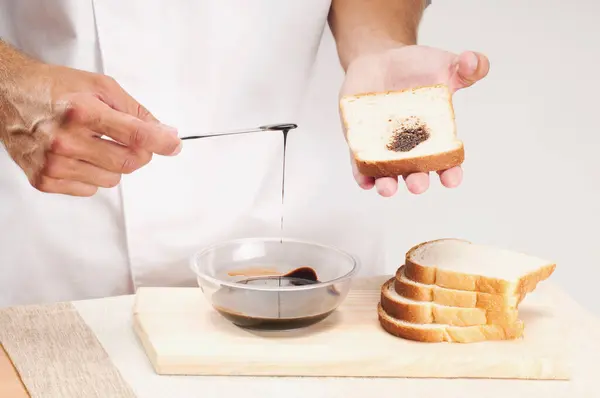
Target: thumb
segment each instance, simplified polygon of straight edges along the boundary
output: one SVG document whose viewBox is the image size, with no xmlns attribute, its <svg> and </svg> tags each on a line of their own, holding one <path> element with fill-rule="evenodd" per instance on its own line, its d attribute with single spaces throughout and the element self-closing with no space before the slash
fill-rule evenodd
<svg viewBox="0 0 600 398">
<path fill-rule="evenodd" d="M 136 100 L 112 78 L 109 78 L 104 81 L 105 85 L 104 87 L 108 95 L 104 98 L 103 102 L 111 108 L 119 112 L 130 115 L 138 119 L 151 125 L 158 125 L 164 130 L 168 131 L 177 138 L 178 136 L 177 129 L 163 124 L 142 105 Z M 136 148 L 136 151 L 143 152 L 152 152 L 147 149 Z M 181 142 L 179 142 L 179 151 L 181 147 Z"/>
<path fill-rule="evenodd" d="M 468 51 L 460 54 L 455 60 L 451 67 L 450 85 L 453 92 L 465 88 L 469 87 L 486 76 L 489 72 L 490 64 L 488 58 L 484 55 L 476 52 Z"/>
</svg>

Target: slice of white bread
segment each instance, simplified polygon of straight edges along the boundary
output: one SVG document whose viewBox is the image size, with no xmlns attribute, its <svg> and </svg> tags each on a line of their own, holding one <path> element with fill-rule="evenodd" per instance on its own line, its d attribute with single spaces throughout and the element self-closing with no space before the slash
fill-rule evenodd
<svg viewBox="0 0 600 398">
<path fill-rule="evenodd" d="M 439 342 L 462 343 L 472 343 L 496 340 L 510 340 L 519 338 L 523 335 L 524 325 L 521 320 L 517 320 L 514 324 L 508 325 L 499 324 L 487 325 L 465 326 L 454 326 L 442 324 L 423 324 L 413 323 L 397 319 L 386 313 L 380 303 L 378 306 L 378 318 L 381 325 L 384 330 L 394 336 L 415 341 L 435 343 Z"/>
<path fill-rule="evenodd" d="M 418 87 L 397 91 L 361 94 L 345 96 L 340 99 L 340 112 L 346 134 L 347 141 L 359 170 L 363 175 L 377 177 L 406 175 L 410 173 L 443 170 L 462 164 L 464 160 L 464 150 L 462 141 L 457 138 L 451 92 L 446 85 L 440 84 L 431 86 Z"/>
<path fill-rule="evenodd" d="M 445 288 L 520 297 L 535 290 L 538 283 L 546 279 L 554 272 L 556 265 L 550 261 L 521 253 L 485 245 L 474 244 L 468 241 L 459 239 L 440 239 L 420 244 L 410 249 L 406 255 L 404 270 L 404 275 L 410 280 L 424 284 L 437 285 Z"/>
<path fill-rule="evenodd" d="M 395 281 L 395 291 L 400 295 L 412 300 L 424 302 L 433 302 L 441 305 L 468 308 L 478 308 L 489 310 L 500 311 L 513 308 L 517 308 L 524 296 L 504 295 L 452 289 L 445 288 L 434 284 L 425 284 L 417 282 L 407 278 L 404 272 L 405 266 L 401 266 L 396 272 Z"/>
<path fill-rule="evenodd" d="M 491 324 L 506 325 L 506 326 L 514 324 L 518 319 L 518 311 L 516 308 L 497 311 L 493 310 L 486 310 L 479 308 L 469 308 L 446 306 L 429 302 L 415 301 L 402 296 L 396 292 L 394 285 L 395 277 L 390 279 L 382 286 L 380 303 L 383 309 L 390 316 L 396 319 L 418 324 L 445 324 L 451 326 L 470 326 Z"/>
</svg>

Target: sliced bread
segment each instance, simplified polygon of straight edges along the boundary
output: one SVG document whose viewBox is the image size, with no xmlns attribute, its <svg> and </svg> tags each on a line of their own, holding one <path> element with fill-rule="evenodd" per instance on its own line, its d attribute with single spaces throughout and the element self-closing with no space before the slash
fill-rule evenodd
<svg viewBox="0 0 600 398">
<path fill-rule="evenodd" d="M 518 309 L 494 310 L 486 310 L 479 308 L 469 308 L 446 306 L 430 302 L 416 301 L 404 297 L 396 292 L 394 284 L 395 278 L 391 278 L 382 286 L 381 297 L 381 306 L 387 314 L 394 318 L 417 324 L 444 324 L 452 326 L 468 326 L 492 324 L 507 325 L 514 324 L 518 319 Z"/>
<path fill-rule="evenodd" d="M 384 330 L 394 336 L 406 339 L 423 342 L 431 342 L 472 343 L 496 340 L 508 340 L 520 338 L 523 335 L 524 327 L 523 321 L 519 320 L 509 325 L 498 324 L 488 325 L 464 326 L 453 326 L 445 324 L 426 324 L 412 323 L 394 318 L 385 311 L 380 303 L 378 306 L 378 318 L 381 325 Z"/>
<path fill-rule="evenodd" d="M 417 172 L 427 172 L 447 169 L 462 164 L 464 157 L 463 142 L 457 138 L 451 94 L 447 86 L 441 84 L 390 92 L 368 93 L 345 96 L 340 99 L 340 110 L 347 141 L 359 170 L 364 175 L 375 177 L 396 176 Z"/>
<path fill-rule="evenodd" d="M 426 302 L 433 302 L 441 305 L 468 308 L 478 308 L 490 310 L 500 311 L 513 308 L 517 308 L 524 296 L 504 295 L 452 289 L 445 288 L 434 284 L 425 284 L 417 282 L 407 278 L 404 271 L 405 266 L 401 266 L 396 272 L 395 283 L 395 289 L 398 294 L 412 300 Z"/>
<path fill-rule="evenodd" d="M 407 252 L 405 261 L 404 274 L 410 280 L 424 284 L 435 285 L 450 289 L 514 296 L 522 298 L 526 294 L 532 292 L 540 281 L 547 279 L 555 270 L 556 265 L 550 261 L 521 253 L 485 245 L 474 244 L 468 241 L 459 239 L 440 239 L 420 244 L 412 248 Z"/>
</svg>

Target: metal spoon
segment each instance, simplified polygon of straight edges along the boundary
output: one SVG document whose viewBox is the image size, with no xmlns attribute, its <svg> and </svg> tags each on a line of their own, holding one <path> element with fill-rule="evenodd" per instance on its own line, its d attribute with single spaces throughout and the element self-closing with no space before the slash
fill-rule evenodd
<svg viewBox="0 0 600 398">
<path fill-rule="evenodd" d="M 265 125 L 254 128 L 246 129 L 231 130 L 222 132 L 212 133 L 205 135 L 185 136 L 180 138 L 181 140 L 185 140 L 211 137 L 242 134 L 265 131 L 281 131 L 286 132 L 293 129 L 298 128 L 296 124 L 289 123 L 287 124 L 277 124 Z"/>
</svg>

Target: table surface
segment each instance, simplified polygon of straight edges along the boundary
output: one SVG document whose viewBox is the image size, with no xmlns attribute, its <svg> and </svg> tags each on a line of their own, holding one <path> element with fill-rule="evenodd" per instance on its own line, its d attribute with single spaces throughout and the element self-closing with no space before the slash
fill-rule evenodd
<svg viewBox="0 0 600 398">
<path fill-rule="evenodd" d="M 397 379 L 351 378 L 234 377 L 164 376 L 155 374 L 133 331 L 131 315 L 135 296 L 122 296 L 103 299 L 73 302 L 76 309 L 95 334 L 117 368 L 136 393 L 139 398 L 190 397 L 222 397 L 239 394 L 247 398 L 279 396 L 285 394 L 286 398 L 364 397 L 374 393 L 403 392 L 402 396 L 427 397 L 442 393 L 445 398 L 457 397 L 466 398 L 484 395 L 491 398 L 547 396 L 552 397 L 599 397 L 595 382 L 599 371 L 594 370 L 600 355 L 600 322 L 565 293 L 561 292 L 566 300 L 571 301 L 569 314 L 572 318 L 575 343 L 572 362 L 573 378 L 569 382 L 557 381 L 496 380 L 478 379 Z M 0 349 L 0 397 L 21 398 L 16 392 L 10 396 L 8 388 L 18 391 L 18 379 L 9 363 Z"/>
<path fill-rule="evenodd" d="M 0 397 L 21 398 L 29 398 L 27 391 L 7 354 L 0 344 Z"/>
</svg>

